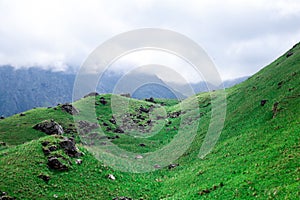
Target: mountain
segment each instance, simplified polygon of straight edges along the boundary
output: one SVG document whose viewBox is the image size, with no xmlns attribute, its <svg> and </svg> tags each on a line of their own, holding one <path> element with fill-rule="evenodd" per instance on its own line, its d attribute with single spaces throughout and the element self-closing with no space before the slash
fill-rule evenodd
<svg viewBox="0 0 300 200">
<path fill-rule="evenodd" d="M 54 72 L 47 70 L 43 70 L 38 68 L 20 69 L 16 70 L 9 66 L 2 66 L 0 69 L 0 115 L 9 116 L 13 114 L 19 113 L 36 107 L 42 107 L 53 106 L 59 103 L 66 102 L 71 102 L 72 98 L 72 89 L 75 77 L 74 74 L 70 74 L 59 72 Z"/>
<path fill-rule="evenodd" d="M 0 116 L 11 116 L 11 115 L 29 110 L 35 107 L 48 107 L 57 105 L 59 103 L 68 102 L 72 102 L 72 96 L 74 81 L 76 77 L 76 73 L 56 72 L 35 67 L 29 68 L 16 69 L 10 66 L 0 66 Z M 187 97 L 178 91 L 170 89 L 169 85 L 156 76 L 154 75 L 140 73 L 136 73 L 130 75 L 123 87 L 124 91 L 117 91 L 120 93 L 126 93 L 125 86 L 133 85 L 131 80 L 140 80 L 148 84 L 142 86 L 132 93 L 132 98 L 143 99 L 152 97 L 159 98 L 169 98 L 173 99 L 177 98 L 182 99 Z M 97 92 L 102 94 L 109 93 L 113 93 L 115 86 L 124 74 L 109 71 L 105 73 L 97 87 Z M 195 84 L 191 84 L 196 93 L 207 91 L 206 84 L 202 82 Z M 234 84 L 238 83 L 244 79 L 237 79 Z M 180 86 L 176 85 L 175 88 Z M 183 88 L 187 86 L 182 86 Z"/>
<path fill-rule="evenodd" d="M 186 199 L 295 199 L 299 198 L 300 173 L 299 169 L 300 95 L 300 43 L 269 65 L 242 83 L 226 89 L 226 118 L 220 137 L 213 149 L 205 158 L 198 158 L 199 150 L 204 142 L 209 127 L 214 127 L 211 123 L 211 116 L 216 116 L 221 121 L 225 114 L 211 106 L 225 105 L 220 99 L 221 90 L 196 95 L 197 104 L 193 103 L 194 96 L 182 101 L 153 99 L 155 103 L 108 94 L 86 97 L 72 104 L 80 114 L 72 115 L 65 111 L 68 106 L 58 106 L 54 108 L 39 108 L 0 120 L 0 139 L 2 147 L 0 151 L 0 189 L 3 195 L 21 199 Z M 148 156 L 160 150 L 165 150 L 172 141 L 187 142 L 188 146 L 174 145 L 166 155 L 161 153 L 155 158 L 162 163 L 183 149 L 184 153 L 178 158 L 169 162 L 167 166 L 151 163 L 153 171 L 140 173 L 125 172 L 136 165 L 130 165 L 130 162 L 147 167 Z M 48 135 L 35 129 L 44 119 L 50 123 L 59 123 L 65 132 L 64 136 L 56 135 Z M 90 107 L 95 109 L 98 122 L 104 132 L 105 137 L 99 135 L 102 130 L 93 122 L 81 121 L 90 115 Z M 115 145 L 120 148 L 116 152 L 133 152 L 128 156 L 124 153 L 117 159 L 106 159 L 109 154 L 114 152 Z M 112 101 L 122 107 L 123 103 L 129 101 L 129 109 L 120 109 L 112 116 Z M 158 127 L 158 132 L 143 138 L 135 133 L 139 130 L 143 135 Z M 155 118 L 148 114 L 157 109 L 162 111 Z M 103 148 L 104 152 L 92 151 L 95 144 Z M 79 125 L 80 135 L 76 132 L 74 119 Z M 189 106 L 185 112 L 180 112 L 183 106 Z M 176 132 L 183 125 L 183 133 Z M 190 137 L 193 131 L 197 131 L 195 137 Z M 197 129 L 190 129 L 195 125 L 199 125 Z M 194 115 L 199 108 L 199 115 Z M 73 146 L 76 140 L 77 149 Z M 73 135 L 75 139 L 67 139 Z M 130 157 L 137 154 L 142 156 Z M 123 119 L 122 111 L 126 115 Z M 115 169 L 121 166 L 121 170 Z"/>
</svg>

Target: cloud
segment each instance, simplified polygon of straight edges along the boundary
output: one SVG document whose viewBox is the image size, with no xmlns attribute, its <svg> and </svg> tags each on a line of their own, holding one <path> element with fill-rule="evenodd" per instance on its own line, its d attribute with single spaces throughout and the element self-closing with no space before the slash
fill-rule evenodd
<svg viewBox="0 0 300 200">
<path fill-rule="evenodd" d="M 175 1 L 142 0 L 119 1 L 115 0 L 105 1 L 90 0 L 86 1 L 73 0 L 47 0 L 43 1 L 35 0 L 24 1 L 20 0 L 0 0 L 0 65 L 10 64 L 17 67 L 26 66 L 39 66 L 45 68 L 51 68 L 55 70 L 65 70 L 70 66 L 79 67 L 91 52 L 99 45 L 108 39 L 117 34 L 134 29 L 149 27 L 170 29 L 188 36 L 202 46 L 214 61 L 224 79 L 253 74 L 261 68 L 282 54 L 293 45 L 299 41 L 300 29 L 298 23 L 300 19 L 300 2 L 296 0 L 227 0 L 223 1 L 213 0 L 205 0 L 201 1 L 193 0 Z"/>
</svg>

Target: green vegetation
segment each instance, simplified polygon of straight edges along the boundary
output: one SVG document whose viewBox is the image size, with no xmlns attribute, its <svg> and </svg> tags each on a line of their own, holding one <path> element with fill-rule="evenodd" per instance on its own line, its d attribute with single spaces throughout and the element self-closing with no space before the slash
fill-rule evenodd
<svg viewBox="0 0 300 200">
<path fill-rule="evenodd" d="M 117 171 L 97 160 L 89 153 L 76 134 L 77 145 L 84 154 L 81 165 L 75 164 L 76 158 L 70 158 L 69 170 L 64 172 L 47 168 L 47 157 L 43 154 L 41 142 L 45 141 L 58 142 L 58 136 L 49 136 L 32 128 L 36 124 L 47 119 L 53 119 L 63 126 L 64 130 L 74 126 L 74 122 L 72 116 L 62 111 L 60 107 L 47 109 L 41 108 L 25 112 L 25 116 L 16 115 L 0 121 L 0 141 L 7 144 L 0 152 L 0 190 L 8 193 L 8 195 L 20 199 L 110 199 L 120 196 L 126 196 L 135 199 L 297 199 L 300 195 L 300 167 L 299 163 L 300 151 L 300 86 L 300 45 L 295 45 L 292 49 L 268 66 L 244 82 L 226 90 L 227 98 L 227 110 L 224 128 L 220 137 L 212 152 L 203 159 L 198 158 L 198 154 L 210 122 L 211 107 L 209 103 L 212 96 L 218 95 L 218 91 L 210 93 L 202 93 L 197 95 L 201 114 L 197 134 L 188 150 L 177 160 L 172 163 L 180 165 L 172 169 L 165 168 L 146 173 L 128 173 Z M 168 118 L 172 122 L 168 125 L 165 119 L 159 119 L 154 123 L 158 126 L 164 124 L 159 133 L 146 138 L 132 137 L 126 134 L 114 133 L 117 125 L 109 121 L 112 117 L 110 101 L 113 96 L 109 95 L 96 96 L 97 103 L 102 96 L 107 100 L 107 104 L 96 105 L 96 112 L 100 126 L 104 123 L 112 130 L 104 130 L 105 134 L 110 137 L 120 136 L 113 143 L 128 151 L 141 153 L 152 152 L 162 147 L 172 141 L 180 124 L 180 117 Z M 162 104 L 167 114 L 180 111 L 180 106 L 173 100 L 158 100 L 156 104 L 144 101 L 129 99 L 129 107 L 128 114 L 132 114 L 132 118 L 136 120 L 140 106 L 148 108 Z M 83 113 L 88 102 L 92 102 L 94 97 L 87 97 L 73 104 Z M 149 119 L 149 114 L 142 113 L 142 120 L 138 121 L 147 131 L 151 129 L 146 124 Z M 51 177 L 48 183 L 38 177 L 41 173 Z M 108 179 L 109 174 L 113 174 L 117 180 Z M 58 151 L 64 157 L 68 156 L 62 151 Z M 65 135 L 70 136 L 75 133 L 71 131 Z M 190 115 L 188 111 L 180 116 Z M 142 142 L 145 146 L 139 146 Z"/>
</svg>

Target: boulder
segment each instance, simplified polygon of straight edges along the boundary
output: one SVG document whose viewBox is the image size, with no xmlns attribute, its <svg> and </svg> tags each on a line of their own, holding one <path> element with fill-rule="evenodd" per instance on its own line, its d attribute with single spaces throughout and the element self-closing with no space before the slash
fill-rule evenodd
<svg viewBox="0 0 300 200">
<path fill-rule="evenodd" d="M 103 105 L 106 105 L 107 103 L 107 102 L 104 97 L 100 97 L 100 98 L 99 102 Z"/>
<path fill-rule="evenodd" d="M 153 103 L 156 103 L 153 97 L 148 98 L 150 99 L 146 98 L 145 101 Z"/>
<path fill-rule="evenodd" d="M 72 115 L 75 115 L 79 113 L 79 110 L 77 109 L 71 104 L 65 103 L 67 104 L 63 104 L 61 107 L 62 110 Z"/>
<path fill-rule="evenodd" d="M 56 122 L 53 120 L 46 120 L 32 127 L 35 129 L 41 131 L 49 135 L 51 135 L 55 134 L 60 135 L 64 133 L 64 131 L 61 125 Z"/>
<path fill-rule="evenodd" d="M 65 153 L 69 155 L 71 157 L 78 157 L 82 156 L 82 154 L 75 145 L 75 140 L 72 138 L 64 138 L 63 140 L 59 142 L 60 147 L 63 149 L 64 149 Z"/>
<path fill-rule="evenodd" d="M 21 113 L 20 116 L 22 117 L 27 115 L 25 113 Z"/>
<path fill-rule="evenodd" d="M 6 117 L 2 116 L 1 115 L 0 120 L 5 119 L 5 118 Z"/>
<path fill-rule="evenodd" d="M 61 157 L 52 156 L 48 157 L 48 162 L 47 164 L 50 169 L 52 169 L 62 171 L 66 171 L 68 170 L 68 166 L 67 166 L 60 161 L 59 158 L 61 159 L 65 159 L 62 157 Z"/>
<path fill-rule="evenodd" d="M 84 96 L 84 98 L 92 96 L 98 96 L 100 94 L 96 92 L 92 92 Z"/>
</svg>

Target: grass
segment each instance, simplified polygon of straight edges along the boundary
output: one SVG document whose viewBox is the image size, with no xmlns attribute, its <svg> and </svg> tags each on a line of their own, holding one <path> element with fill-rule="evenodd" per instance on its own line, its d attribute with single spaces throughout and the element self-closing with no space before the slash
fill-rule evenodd
<svg viewBox="0 0 300 200">
<path fill-rule="evenodd" d="M 24 117 L 16 115 L 0 121 L 0 140 L 10 145 L 0 151 L 0 173 L 1 179 L 0 190 L 20 199 L 53 199 L 55 195 L 59 199 L 112 199 L 117 196 L 126 196 L 136 199 L 297 199 L 300 195 L 300 167 L 299 163 L 300 151 L 300 87 L 300 44 L 289 51 L 294 55 L 287 57 L 287 52 L 271 64 L 244 82 L 226 90 L 227 98 L 227 110 L 224 128 L 215 148 L 203 159 L 198 158 L 198 154 L 210 122 L 211 112 L 211 105 L 208 104 L 218 92 L 197 94 L 199 110 L 202 114 L 199 119 L 190 119 L 191 122 L 199 120 L 198 130 L 191 144 L 184 154 L 171 163 L 179 163 L 178 167 L 170 170 L 166 167 L 162 169 L 144 173 L 131 173 L 115 170 L 108 165 L 95 159 L 82 143 L 78 143 L 79 149 L 85 153 L 82 165 L 76 165 L 75 160 L 71 159 L 72 164 L 70 170 L 66 172 L 59 172 L 51 170 L 46 166 L 47 160 L 42 151 L 41 142 L 45 140 L 57 141 L 56 136 L 48 136 L 32 129 L 33 125 L 45 119 L 54 119 L 66 129 L 73 121 L 72 116 L 59 110 L 40 108 L 26 112 Z M 157 133 L 145 138 L 141 137 L 134 137 L 130 134 L 119 134 L 104 130 L 107 136 L 119 135 L 121 138 L 111 141 L 124 150 L 137 153 L 154 152 L 168 144 L 178 135 L 174 127 L 178 128 L 180 124 L 180 118 L 167 118 L 171 125 L 164 119 L 156 120 L 157 126 L 163 125 L 162 129 Z M 108 102 L 105 106 L 101 104 L 96 106 L 96 114 L 100 123 L 106 122 L 113 131 L 117 126 L 109 121 L 113 117 L 110 105 L 111 95 L 103 95 Z M 134 120 L 140 106 L 149 108 L 153 103 L 137 100 L 129 99 L 129 109 L 123 112 L 131 113 Z M 173 100 L 159 100 L 158 104 L 164 103 L 165 115 L 181 110 L 179 104 Z M 93 101 L 93 97 L 89 97 L 73 103 L 82 113 L 82 119 L 90 114 L 84 113 L 87 103 Z M 40 173 L 49 175 L 52 179 L 47 183 L 37 177 Z M 138 122 L 143 125 L 151 117 L 146 114 L 142 114 L 145 119 Z M 108 174 L 112 174 L 116 177 L 116 181 L 108 180 Z M 193 117 L 191 110 L 180 117 Z M 278 108 L 274 116 L 274 105 L 278 101 Z M 265 105 L 261 107 L 261 100 L 268 100 Z M 188 133 L 190 127 L 187 123 L 184 127 Z M 145 147 L 138 146 L 145 143 Z M 191 100 L 187 99 L 182 104 Z"/>
</svg>

